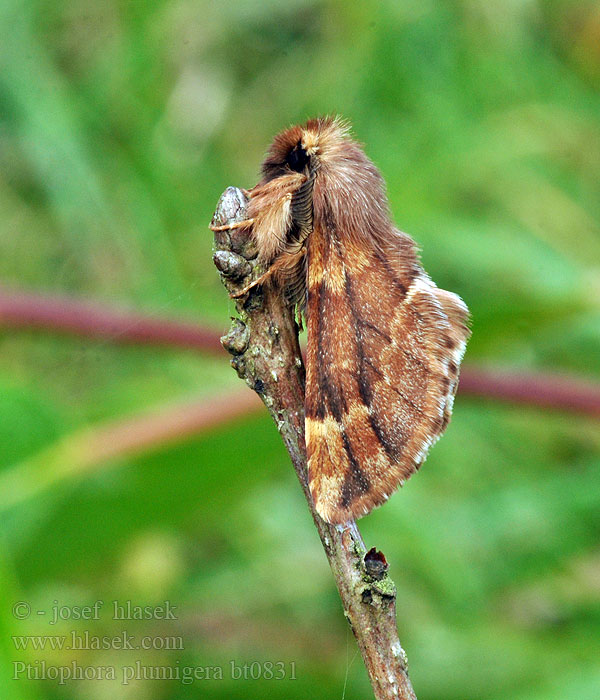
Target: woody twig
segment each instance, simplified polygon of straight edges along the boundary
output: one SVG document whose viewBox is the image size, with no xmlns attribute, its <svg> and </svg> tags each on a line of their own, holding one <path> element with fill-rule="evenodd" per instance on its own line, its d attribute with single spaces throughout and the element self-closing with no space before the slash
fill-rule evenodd
<svg viewBox="0 0 600 700">
<path fill-rule="evenodd" d="M 396 589 L 387 572 L 387 563 L 383 555 L 373 549 L 368 553 L 355 523 L 338 526 L 325 523 L 315 511 L 308 486 L 306 454 L 304 438 L 304 369 L 298 338 L 298 330 L 293 311 L 275 287 L 258 285 L 251 288 L 245 297 L 235 300 L 240 319 L 235 319 L 229 332 L 221 341 L 233 358 L 230 362 L 238 374 L 261 398 L 272 416 L 290 456 L 337 584 L 344 610 L 358 644 L 377 700 L 416 699 L 408 676 L 406 657 L 399 640 L 396 624 Z M 214 218 L 216 249 L 214 260 L 229 294 L 234 295 L 258 278 L 261 272 L 256 257 L 256 250 L 244 227 L 234 226 L 244 220 L 247 201 L 243 192 L 236 188 L 228 188 L 219 201 Z"/>
</svg>

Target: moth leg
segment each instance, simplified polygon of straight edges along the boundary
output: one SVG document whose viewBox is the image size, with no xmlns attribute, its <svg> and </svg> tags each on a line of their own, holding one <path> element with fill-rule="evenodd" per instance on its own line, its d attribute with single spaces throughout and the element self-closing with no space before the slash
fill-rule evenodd
<svg viewBox="0 0 600 700">
<path fill-rule="evenodd" d="M 245 295 L 253 288 L 258 285 L 263 284 L 271 277 L 275 274 L 282 278 L 284 282 L 303 261 L 306 251 L 304 247 L 295 252 L 280 255 L 270 267 L 260 276 L 238 292 L 230 294 L 230 298 L 239 298 Z"/>
<path fill-rule="evenodd" d="M 241 291 L 230 294 L 230 297 L 236 299 L 241 297 L 247 294 L 250 290 L 256 286 L 264 283 L 275 271 L 272 265 L 266 272 L 261 275 L 255 280 L 242 289 Z"/>
<path fill-rule="evenodd" d="M 254 223 L 254 219 L 248 219 L 223 225 L 216 226 L 210 225 L 209 229 L 215 232 L 234 229 L 240 228 L 249 227 Z"/>
</svg>

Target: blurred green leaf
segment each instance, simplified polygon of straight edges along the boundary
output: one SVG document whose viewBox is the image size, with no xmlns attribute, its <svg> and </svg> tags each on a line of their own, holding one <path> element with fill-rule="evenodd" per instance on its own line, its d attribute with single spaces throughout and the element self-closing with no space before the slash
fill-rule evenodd
<svg viewBox="0 0 600 700">
<path fill-rule="evenodd" d="M 2 284 L 63 292 L 102 302 L 226 327 L 233 309 L 214 271 L 209 223 L 218 196 L 227 185 L 253 186 L 266 147 L 280 128 L 317 114 L 342 113 L 386 179 L 394 220 L 418 240 L 426 268 L 437 283 L 462 295 L 474 314 L 467 361 L 600 376 L 600 49 L 600 14 L 593 0 L 508 3 L 308 0 L 223 3 L 183 0 L 145 3 L 1 0 L 0 10 L 0 277 Z M 200 394 L 208 398 L 230 390 L 238 382 L 223 358 L 2 330 L 0 342 L 0 478 L 17 480 L 0 499 L 24 498 L 3 513 L 1 697 L 50 699 L 293 698 L 369 697 L 369 685 L 286 454 L 266 414 L 142 456 L 98 464 L 92 472 L 79 471 L 88 429 Z M 361 525 L 366 541 L 387 553 L 399 591 L 398 618 L 419 699 L 596 698 L 600 671 L 596 641 L 600 632 L 598 430 L 591 420 L 458 398 L 452 425 L 419 474 Z M 61 686 L 51 681 L 13 681 L 14 634 L 49 634 L 41 617 L 21 622 L 7 612 L 17 597 L 43 608 L 132 598 L 144 605 L 168 598 L 180 607 L 181 620 L 167 632 L 184 636 L 185 651 L 148 651 L 137 656 L 149 666 L 218 666 L 227 670 L 223 681 L 86 682 Z M 231 680 L 230 661 L 296 662 L 297 681 Z M 112 652 L 30 653 L 30 662 L 127 665 L 134 656 Z M 65 620 L 59 629 L 118 635 L 123 625 L 106 616 L 88 625 Z M 165 634 L 151 621 L 129 626 L 131 633 Z"/>
</svg>

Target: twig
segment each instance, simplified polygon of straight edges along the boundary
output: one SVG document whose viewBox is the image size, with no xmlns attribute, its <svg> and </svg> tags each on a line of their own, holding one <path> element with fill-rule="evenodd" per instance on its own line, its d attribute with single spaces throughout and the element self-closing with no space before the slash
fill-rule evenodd
<svg viewBox="0 0 600 700">
<path fill-rule="evenodd" d="M 377 700 L 416 699 L 408 676 L 406 657 L 398 638 L 395 609 L 396 589 L 387 572 L 387 564 L 383 555 L 372 550 L 368 554 L 355 522 L 344 526 L 333 526 L 323 521 L 315 511 L 308 487 L 306 456 L 304 440 L 304 369 L 293 312 L 276 289 L 266 286 L 253 288 L 246 299 L 237 302 L 240 319 L 234 320 L 230 332 L 222 340 L 224 346 L 233 356 L 231 363 L 243 380 L 259 394 L 274 419 L 294 466 L 336 581 L 346 616 L 357 640 Z M 217 248 L 214 259 L 228 291 L 235 292 L 259 275 L 252 243 L 242 229 L 218 232 L 215 237 Z M 246 201 L 242 192 L 235 188 L 227 188 L 218 205 L 213 222 L 216 226 L 243 220 Z"/>
<path fill-rule="evenodd" d="M 0 288 L 0 328 L 36 329 L 98 339 L 115 344 L 155 345 L 191 350 L 220 355 L 223 351 L 219 338 L 221 333 L 202 325 L 131 311 L 121 311 L 96 303 L 90 303 L 64 296 Z M 545 372 L 503 371 L 466 365 L 461 370 L 459 395 L 497 400 L 565 411 L 600 417 L 600 385 L 596 379 Z"/>
</svg>

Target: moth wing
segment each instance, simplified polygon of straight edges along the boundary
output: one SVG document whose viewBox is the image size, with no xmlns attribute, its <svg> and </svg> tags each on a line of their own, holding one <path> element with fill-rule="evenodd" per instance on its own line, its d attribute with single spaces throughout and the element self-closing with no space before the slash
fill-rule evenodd
<svg viewBox="0 0 600 700">
<path fill-rule="evenodd" d="M 438 439 L 449 421 L 458 380 L 458 371 L 469 333 L 467 326 L 468 310 L 457 295 L 438 289 L 417 263 L 407 266 L 401 250 L 414 249 L 410 238 L 398 232 L 398 252 L 387 256 L 375 246 L 370 250 L 338 240 L 316 229 L 309 239 L 307 285 L 306 437 L 309 484 L 317 511 L 328 522 L 341 523 L 360 517 L 382 503 L 421 465 L 430 446 Z"/>
</svg>

